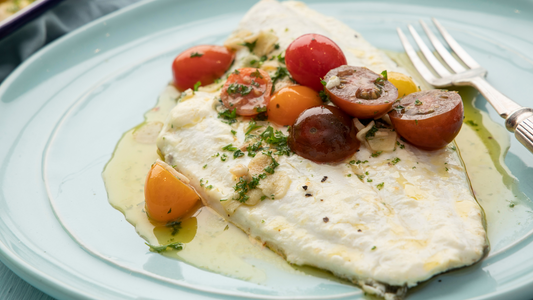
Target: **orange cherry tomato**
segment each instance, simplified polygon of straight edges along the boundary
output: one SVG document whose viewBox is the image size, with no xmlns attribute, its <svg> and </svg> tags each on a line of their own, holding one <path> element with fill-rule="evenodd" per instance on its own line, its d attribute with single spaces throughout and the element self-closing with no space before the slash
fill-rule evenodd
<svg viewBox="0 0 533 300">
<path fill-rule="evenodd" d="M 147 212 L 150 218 L 160 222 L 166 222 L 173 221 L 189 213 L 196 205 L 200 198 L 193 189 L 175 176 L 158 162 L 152 165 L 145 182 L 145 200 Z"/>
<path fill-rule="evenodd" d="M 381 117 L 390 110 L 394 102 L 398 97 L 398 89 L 391 83 L 378 74 L 365 67 L 356 67 L 345 65 L 329 71 L 324 79 L 327 82 L 326 89 L 332 101 L 345 112 L 352 116 L 361 119 L 373 119 Z M 329 81 L 336 82 L 333 86 L 329 86 Z"/>
<path fill-rule="evenodd" d="M 267 111 L 269 120 L 279 125 L 292 125 L 302 112 L 311 107 L 322 105 L 322 101 L 318 93 L 306 86 L 290 86 L 281 89 L 272 96 Z"/>
<path fill-rule="evenodd" d="M 267 72 L 256 68 L 242 68 L 234 71 L 228 78 L 221 92 L 221 99 L 225 107 L 230 110 L 237 109 L 236 114 L 243 116 L 253 116 L 265 111 L 270 100 L 270 96 L 272 88 L 272 81 Z"/>
<path fill-rule="evenodd" d="M 438 90 L 425 91 L 412 93 L 395 103 L 395 107 L 389 114 L 392 123 L 397 133 L 410 143 L 420 148 L 428 150 L 438 149 L 444 147 L 454 139 L 459 132 L 462 125 L 463 117 L 463 106 L 461 97 L 457 92 Z"/>
<path fill-rule="evenodd" d="M 234 60 L 235 53 L 223 46 L 211 45 L 198 45 L 184 51 L 176 57 L 172 65 L 175 86 L 181 91 L 191 88 L 191 90 L 198 81 L 203 86 L 213 83 L 216 79 L 221 77 L 229 68 Z"/>
</svg>

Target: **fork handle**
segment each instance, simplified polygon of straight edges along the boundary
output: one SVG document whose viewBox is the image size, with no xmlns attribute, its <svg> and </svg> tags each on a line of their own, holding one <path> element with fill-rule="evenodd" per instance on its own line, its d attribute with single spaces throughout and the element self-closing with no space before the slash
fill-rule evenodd
<svg viewBox="0 0 533 300">
<path fill-rule="evenodd" d="M 510 132 L 514 132 L 516 138 L 520 142 L 531 152 L 533 152 L 533 109 L 521 106 L 504 95 L 497 90 L 482 77 L 475 77 L 465 81 L 455 83 L 458 85 L 470 85 L 478 89 L 481 93 L 495 109 L 500 116 L 504 118 L 506 127 Z"/>
<path fill-rule="evenodd" d="M 482 77 L 474 77 L 461 82 L 461 85 L 470 85 L 478 89 L 478 90 L 488 101 L 492 105 L 496 111 L 502 118 L 506 119 L 513 113 L 523 108 L 522 106 L 521 106 L 504 95 L 495 88 Z M 514 126 L 512 130 L 509 131 L 514 131 Z M 460 84 L 458 81 L 457 84 Z"/>
</svg>

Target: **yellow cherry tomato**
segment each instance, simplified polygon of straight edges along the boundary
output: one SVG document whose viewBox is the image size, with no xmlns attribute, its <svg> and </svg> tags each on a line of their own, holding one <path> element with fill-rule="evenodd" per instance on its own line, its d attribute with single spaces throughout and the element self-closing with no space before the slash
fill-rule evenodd
<svg viewBox="0 0 533 300">
<path fill-rule="evenodd" d="M 398 90 L 398 97 L 400 98 L 408 95 L 415 92 L 419 91 L 419 90 L 412 78 L 402 73 L 394 72 L 388 72 L 388 81 L 392 83 Z"/>
<path fill-rule="evenodd" d="M 302 112 L 311 107 L 317 106 L 322 104 L 322 101 L 317 92 L 310 88 L 305 86 L 289 86 L 278 90 L 271 98 L 267 108 L 268 119 L 273 122 L 279 125 L 292 125 Z"/>
<path fill-rule="evenodd" d="M 179 179 L 158 162 L 152 165 L 145 182 L 145 201 L 147 213 L 151 219 L 161 222 L 166 222 L 173 221 L 185 215 L 193 209 L 199 200 L 199 197 L 191 187 Z"/>
</svg>

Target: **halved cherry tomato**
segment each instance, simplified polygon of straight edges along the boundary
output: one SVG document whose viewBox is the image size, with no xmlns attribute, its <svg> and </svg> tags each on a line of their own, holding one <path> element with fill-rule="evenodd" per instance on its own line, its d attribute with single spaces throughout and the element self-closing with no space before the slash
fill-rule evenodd
<svg viewBox="0 0 533 300">
<path fill-rule="evenodd" d="M 398 97 L 398 91 L 396 87 L 379 75 L 365 67 L 356 67 L 345 65 L 328 72 L 324 79 L 327 82 L 326 89 L 332 101 L 344 111 L 352 116 L 362 119 L 371 119 L 379 118 L 390 110 L 393 103 Z"/>
<path fill-rule="evenodd" d="M 198 82 L 203 86 L 213 83 L 216 79 L 221 77 L 229 68 L 234 60 L 235 53 L 223 46 L 211 45 L 198 45 L 184 51 L 176 57 L 172 65 L 175 86 L 181 91 L 191 88 Z"/>
<path fill-rule="evenodd" d="M 357 131 L 351 118 L 345 113 L 338 108 L 333 106 L 322 105 L 310 108 L 301 113 L 289 131 L 288 144 L 291 150 L 303 157 L 318 163 L 336 163 L 344 160 L 353 155 L 360 148 L 360 143 L 356 136 Z"/>
<path fill-rule="evenodd" d="M 270 96 L 272 87 L 272 81 L 268 74 L 263 70 L 255 68 L 242 68 L 234 71 L 228 78 L 221 92 L 221 99 L 225 107 L 230 110 L 237 109 L 236 114 L 243 116 L 252 116 L 265 111 L 270 100 Z"/>
<path fill-rule="evenodd" d="M 153 219 L 160 222 L 167 222 L 175 220 L 189 213 L 198 204 L 199 197 L 191 187 L 173 175 L 167 168 L 172 168 L 169 166 L 165 166 L 158 162 L 152 165 L 145 182 L 145 204 L 148 215 Z"/>
<path fill-rule="evenodd" d="M 457 92 L 440 90 L 429 90 L 410 94 L 395 104 L 394 110 L 389 113 L 390 118 L 395 129 L 399 135 L 412 144 L 422 149 L 431 150 L 442 148 L 452 141 L 459 132 L 462 125 L 463 117 L 463 106 L 461 97 Z"/>
<path fill-rule="evenodd" d="M 293 79 L 302 85 L 307 86 L 318 92 L 324 88 L 320 81 L 330 70 L 347 63 L 346 59 L 342 51 L 338 45 L 327 37 L 317 34 L 305 34 L 294 40 L 288 47 L 286 51 L 285 61 L 287 68 Z"/>
<path fill-rule="evenodd" d="M 318 93 L 306 86 L 289 86 L 281 89 L 272 96 L 267 111 L 269 120 L 279 125 L 292 125 L 294 122 L 303 111 L 311 107 L 321 105 L 322 101 Z"/>
</svg>

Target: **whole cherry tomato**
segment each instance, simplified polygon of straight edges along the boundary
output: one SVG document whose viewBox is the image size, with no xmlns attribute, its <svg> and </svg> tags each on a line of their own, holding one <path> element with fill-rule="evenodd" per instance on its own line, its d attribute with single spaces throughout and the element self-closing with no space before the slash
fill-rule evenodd
<svg viewBox="0 0 533 300">
<path fill-rule="evenodd" d="M 431 150 L 442 148 L 452 141 L 459 132 L 462 125 L 463 117 L 463 106 L 461 97 L 457 92 L 438 90 L 430 90 L 428 91 L 416 92 L 404 97 L 398 102 L 396 102 L 394 108 L 389 114 L 392 124 L 399 135 L 412 144 L 422 149 Z"/>
<path fill-rule="evenodd" d="M 236 109 L 236 114 L 243 116 L 251 116 L 256 115 L 261 112 L 265 112 L 268 104 L 270 100 L 270 96 L 272 88 L 272 81 L 268 74 L 264 70 L 253 68 L 242 68 L 236 70 L 230 74 L 221 92 L 221 99 L 225 107 L 230 110 Z"/>
<path fill-rule="evenodd" d="M 279 125 L 292 125 L 294 122 L 303 111 L 311 107 L 321 105 L 322 101 L 318 93 L 306 86 L 289 86 L 281 89 L 272 96 L 269 104 L 267 112 L 269 120 Z"/>
<path fill-rule="evenodd" d="M 317 34 L 305 34 L 294 40 L 287 48 L 285 59 L 287 69 L 295 80 L 302 85 L 307 86 L 317 91 L 323 90 L 323 86 L 320 81 L 330 70 L 347 63 L 346 59 L 342 51 L 338 45 L 327 37 Z"/>
<path fill-rule="evenodd" d="M 233 61 L 235 56 L 234 52 L 223 46 L 211 45 L 198 45 L 184 51 L 176 57 L 172 65 L 175 86 L 181 91 L 191 88 L 198 82 L 203 86 L 213 83 L 216 79 L 221 77 L 229 68 Z"/>
</svg>

